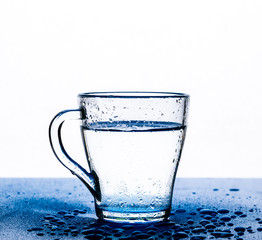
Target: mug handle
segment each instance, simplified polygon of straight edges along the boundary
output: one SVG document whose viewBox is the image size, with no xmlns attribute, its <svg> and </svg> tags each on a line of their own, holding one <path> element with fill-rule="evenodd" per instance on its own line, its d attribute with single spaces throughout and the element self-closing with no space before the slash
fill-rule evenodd
<svg viewBox="0 0 262 240">
<path fill-rule="evenodd" d="M 64 166 L 69 170 L 70 170 L 72 174 L 77 176 L 84 184 L 90 191 L 95 198 L 99 201 L 101 200 L 101 196 L 99 188 L 98 179 L 97 175 L 93 172 L 91 173 L 87 172 L 84 168 L 71 158 L 66 151 L 62 142 L 61 130 L 64 122 L 68 120 L 80 120 L 81 110 L 79 109 L 74 109 L 72 110 L 66 110 L 62 111 L 55 116 L 51 122 L 49 128 L 49 138 L 52 150 L 57 158 L 61 163 Z"/>
</svg>

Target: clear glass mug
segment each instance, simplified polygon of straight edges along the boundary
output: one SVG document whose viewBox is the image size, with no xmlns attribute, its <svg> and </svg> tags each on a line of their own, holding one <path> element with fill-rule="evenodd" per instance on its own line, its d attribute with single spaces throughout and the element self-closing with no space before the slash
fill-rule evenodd
<svg viewBox="0 0 262 240">
<path fill-rule="evenodd" d="M 170 215 L 173 187 L 184 141 L 187 123 L 189 96 L 181 93 L 151 92 L 93 92 L 78 94 L 79 109 L 62 111 L 56 115 L 50 124 L 49 135 L 51 146 L 55 155 L 61 163 L 82 181 L 94 196 L 96 213 L 98 218 L 111 221 L 128 222 L 139 222 L 158 221 L 166 219 Z M 81 133 L 89 169 L 85 169 L 69 156 L 62 143 L 61 130 L 64 121 L 76 119 L 81 120 Z"/>
</svg>

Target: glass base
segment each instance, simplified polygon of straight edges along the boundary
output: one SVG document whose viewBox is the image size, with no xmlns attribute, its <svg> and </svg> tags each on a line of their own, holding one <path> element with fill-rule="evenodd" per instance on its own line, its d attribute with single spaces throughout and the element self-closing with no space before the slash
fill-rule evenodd
<svg viewBox="0 0 262 240">
<path fill-rule="evenodd" d="M 126 223 L 124 222 L 133 223 L 144 223 L 162 221 L 168 218 L 170 213 L 170 210 L 166 210 L 151 212 L 117 212 L 105 210 L 101 209 L 97 207 L 96 209 L 96 213 L 98 217 L 99 218 L 106 221 L 117 222 L 122 223 L 120 222 Z"/>
</svg>

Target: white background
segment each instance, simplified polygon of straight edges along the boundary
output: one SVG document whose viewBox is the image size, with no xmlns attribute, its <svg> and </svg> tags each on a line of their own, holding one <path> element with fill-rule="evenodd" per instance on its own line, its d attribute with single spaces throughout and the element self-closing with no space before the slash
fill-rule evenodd
<svg viewBox="0 0 262 240">
<path fill-rule="evenodd" d="M 0 164 L 0 177 L 68 177 L 72 175 L 56 159 L 51 150 L 48 139 L 48 126 L 54 115 L 61 110 L 73 108 L 77 108 L 77 93 L 91 91 L 112 91 L 131 90 L 185 92 L 191 94 L 191 101 L 187 137 L 178 173 L 178 177 L 262 177 L 262 126 L 262 112 L 261 108 L 262 98 L 262 1 L 242 0 L 156 1 L 152 0 L 112 1 L 23 0 L 0 1 Z M 72 155 L 76 158 L 82 158 L 83 153 L 78 126 L 73 125 L 69 128 L 66 143 Z"/>
</svg>

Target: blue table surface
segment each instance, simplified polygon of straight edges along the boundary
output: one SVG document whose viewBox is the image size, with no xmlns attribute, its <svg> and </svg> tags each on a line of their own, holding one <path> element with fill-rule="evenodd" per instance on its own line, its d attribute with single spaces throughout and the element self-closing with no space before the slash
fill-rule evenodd
<svg viewBox="0 0 262 240">
<path fill-rule="evenodd" d="M 114 224 L 98 220 L 95 214 L 93 198 L 83 184 L 76 178 L 57 179 L 53 178 L 0 178 L 0 240 L 11 239 L 125 239 L 190 239 L 194 240 L 201 239 L 262 239 L 262 179 L 192 179 L 180 178 L 176 180 L 173 198 L 171 215 L 168 221 L 158 223 L 138 224 Z"/>
</svg>

